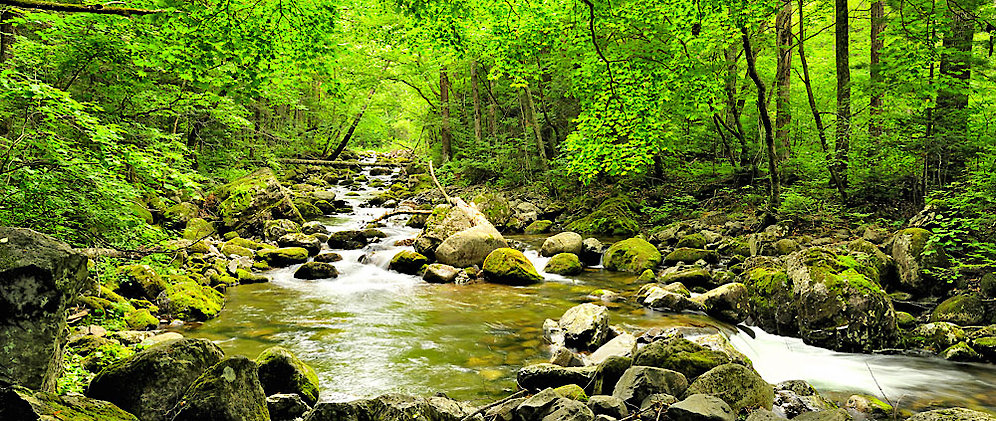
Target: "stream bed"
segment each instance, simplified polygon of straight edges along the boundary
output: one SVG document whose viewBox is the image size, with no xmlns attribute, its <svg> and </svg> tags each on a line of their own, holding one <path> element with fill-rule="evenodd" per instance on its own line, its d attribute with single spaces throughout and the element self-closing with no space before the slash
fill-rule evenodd
<svg viewBox="0 0 996 421">
<path fill-rule="evenodd" d="M 334 250 L 344 258 L 335 264 L 340 274 L 338 278 L 313 281 L 294 279 L 295 266 L 267 271 L 271 282 L 230 288 L 226 306 L 218 318 L 185 328 L 184 335 L 213 340 L 227 352 L 255 358 L 265 348 L 277 345 L 287 347 L 318 371 L 323 401 L 337 401 L 376 396 L 390 392 L 425 396 L 441 392 L 452 398 L 481 404 L 505 397 L 515 390 L 515 373 L 524 365 L 548 361 L 549 351 L 541 336 L 543 320 L 556 319 L 572 306 L 588 301 L 589 292 L 602 288 L 625 293 L 637 289 L 634 275 L 591 269 L 574 278 L 542 273 L 547 281 L 527 288 L 482 283 L 463 285 L 425 283 L 418 277 L 386 270 L 389 261 L 398 251 L 412 248 L 392 245 L 397 241 L 416 237 L 418 230 L 404 226 L 404 216 L 387 220 L 384 239 L 361 250 Z M 728 335 L 733 345 L 751 359 L 759 373 L 770 383 L 793 379 L 805 379 L 821 391 L 835 397 L 860 392 L 901 400 L 901 407 L 918 409 L 936 405 L 996 410 L 996 365 L 958 364 L 934 358 L 845 354 L 805 345 L 799 339 L 780 337 L 756 329 L 753 337 L 703 315 L 654 312 L 627 302 L 609 303 L 611 322 L 630 331 L 674 327 Z M 378 191 L 366 187 L 354 190 L 360 195 L 343 197 L 356 209 L 353 214 L 321 220 L 332 232 L 360 228 L 390 209 L 359 206 Z M 545 236 L 508 236 L 527 245 L 527 256 L 540 271 L 547 261 L 536 253 Z M 387 181 L 390 175 L 367 177 Z M 340 198 L 349 190 L 336 190 Z"/>
</svg>

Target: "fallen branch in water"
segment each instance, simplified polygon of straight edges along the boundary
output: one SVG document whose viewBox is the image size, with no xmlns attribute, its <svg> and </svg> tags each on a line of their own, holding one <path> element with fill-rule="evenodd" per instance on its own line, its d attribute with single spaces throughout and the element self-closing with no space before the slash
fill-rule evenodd
<svg viewBox="0 0 996 421">
<path fill-rule="evenodd" d="M 527 390 L 523 389 L 505 398 L 482 407 L 478 409 L 474 412 L 462 418 L 460 421 L 467 421 L 471 419 L 475 416 L 479 414 L 483 414 L 487 410 L 517 398 L 523 396 L 529 392 Z"/>
<path fill-rule="evenodd" d="M 430 214 L 434 211 L 430 210 L 403 210 L 394 210 L 387 213 L 371 221 L 371 223 L 378 222 L 387 218 L 399 215 L 410 214 Z"/>
</svg>

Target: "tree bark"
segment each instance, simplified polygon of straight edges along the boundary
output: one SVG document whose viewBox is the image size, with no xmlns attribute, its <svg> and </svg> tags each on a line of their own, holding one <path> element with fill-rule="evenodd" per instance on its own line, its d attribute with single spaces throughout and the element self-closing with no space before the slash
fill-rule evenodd
<svg viewBox="0 0 996 421">
<path fill-rule="evenodd" d="M 934 142 L 938 155 L 937 184 L 942 185 L 948 181 L 948 174 L 958 171 L 963 167 L 964 159 L 958 152 L 967 146 L 969 92 L 970 88 L 972 52 L 972 42 L 975 31 L 975 25 L 969 10 L 955 10 L 949 7 L 948 14 L 951 24 L 943 38 L 943 52 L 940 62 L 940 73 L 944 81 L 938 90 L 936 106 Z"/>
<path fill-rule="evenodd" d="M 474 117 L 474 132 L 476 144 L 480 145 L 482 139 L 481 108 L 480 97 L 478 87 L 477 69 L 478 65 L 476 60 L 471 62 L 471 71 L 470 75 L 471 83 L 473 105 Z"/>
<path fill-rule="evenodd" d="M 6 62 L 11 56 L 10 49 L 15 40 L 14 26 L 7 21 L 14 18 L 14 14 L 12 10 L 6 9 L 0 13 L 0 63 Z"/>
<path fill-rule="evenodd" d="M 452 136 L 450 130 L 449 94 L 450 84 L 448 78 L 446 65 L 440 69 L 440 106 L 441 126 L 440 133 L 442 152 L 442 162 L 445 163 L 452 159 Z"/>
<path fill-rule="evenodd" d="M 882 131 L 882 123 L 881 118 L 883 103 L 883 86 L 880 68 L 881 64 L 881 52 L 884 47 L 884 39 L 883 34 L 886 24 L 883 0 L 879 0 L 871 3 L 870 14 L 871 21 L 870 36 L 870 81 L 871 87 L 869 133 L 869 139 L 872 146 L 871 150 L 876 151 L 875 146 L 879 144 Z"/>
<path fill-rule="evenodd" d="M 536 139 L 541 166 L 544 170 L 548 169 L 548 162 L 545 145 L 542 133 L 542 126 L 538 123 L 536 107 L 532 96 L 532 92 L 529 85 L 523 87 L 523 94 L 525 97 L 528 112 L 527 121 L 529 125 L 534 133 Z"/>
<path fill-rule="evenodd" d="M 724 51 L 725 58 L 727 66 L 727 71 L 725 77 L 725 89 L 727 97 L 726 106 L 726 125 L 737 139 L 740 144 L 740 168 L 748 168 L 750 159 L 750 151 L 744 133 L 740 118 L 740 109 L 737 99 L 738 66 L 737 63 L 738 47 L 731 46 Z"/>
<path fill-rule="evenodd" d="M 376 91 L 377 87 L 375 84 L 368 94 L 366 100 L 360 110 L 355 116 L 351 125 L 335 150 L 326 159 L 334 162 L 344 150 L 362 119 L 365 112 L 372 101 L 372 98 Z"/>
<path fill-rule="evenodd" d="M 780 179 L 778 171 L 776 153 L 771 119 L 768 113 L 765 86 L 757 74 L 755 58 L 751 45 L 748 31 L 746 27 L 740 27 L 748 70 L 748 74 L 753 81 L 757 91 L 757 106 L 760 119 L 764 129 L 764 142 L 767 148 L 769 179 L 769 198 L 768 209 L 772 210 L 777 207 L 780 202 Z"/>
<path fill-rule="evenodd" d="M 782 8 L 776 16 L 776 28 L 777 58 L 776 73 L 777 95 L 776 104 L 775 137 L 776 143 L 780 148 L 779 156 L 783 159 L 788 158 L 791 154 L 790 128 L 791 118 L 791 63 L 793 38 L 792 27 L 792 0 L 786 0 Z"/>
<path fill-rule="evenodd" d="M 835 163 L 840 182 L 840 187 L 846 190 L 848 186 L 848 172 L 850 141 L 850 120 L 851 116 L 850 97 L 849 40 L 849 29 L 848 0 L 835 0 L 835 54 L 837 85 L 837 114 L 835 140 Z"/>
</svg>

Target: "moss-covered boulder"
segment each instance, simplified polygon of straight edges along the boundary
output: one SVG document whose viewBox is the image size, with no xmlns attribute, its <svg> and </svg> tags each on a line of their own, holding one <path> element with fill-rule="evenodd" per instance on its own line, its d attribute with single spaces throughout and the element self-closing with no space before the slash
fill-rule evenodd
<svg viewBox="0 0 996 421">
<path fill-rule="evenodd" d="M 446 238 L 434 251 L 435 258 L 438 262 L 460 268 L 481 265 L 487 256 L 496 249 L 507 248 L 508 244 L 501 234 L 491 224 L 483 224 L 474 226 L 460 231 Z"/>
<path fill-rule="evenodd" d="M 110 402 L 88 398 L 83 396 L 61 396 L 45 392 L 37 392 L 18 386 L 0 389 L 0 419 L 13 421 L 24 420 L 105 421 L 138 421 L 135 416 L 122 410 Z"/>
<path fill-rule="evenodd" d="M 938 355 L 947 360 L 959 362 L 976 362 L 981 361 L 982 358 L 979 353 L 965 342 L 961 342 L 947 348 Z"/>
<path fill-rule="evenodd" d="M 286 248 L 268 249 L 262 249 L 257 252 L 257 258 L 261 259 L 267 263 L 270 267 L 284 267 L 294 264 L 306 262 L 310 254 L 306 249 L 298 247 L 284 247 Z"/>
<path fill-rule="evenodd" d="M 256 362 L 259 366 L 258 371 L 259 379 L 267 396 L 279 393 L 294 393 L 299 395 L 308 405 L 313 406 L 319 399 L 319 382 L 316 372 L 287 349 L 280 347 L 272 347 L 265 350 L 257 357 Z"/>
<path fill-rule="evenodd" d="M 534 266 L 520 251 L 509 248 L 500 248 L 491 252 L 484 261 L 483 270 L 484 277 L 488 282 L 519 286 L 524 285 L 528 285 L 540 282 L 544 279 L 537 272 Z"/>
<path fill-rule="evenodd" d="M 708 243 L 705 237 L 700 233 L 696 233 L 690 234 L 684 236 L 679 239 L 675 246 L 677 247 L 681 247 L 699 249 L 704 249 Z"/>
<path fill-rule="evenodd" d="M 713 289 L 693 298 L 693 300 L 702 304 L 705 308 L 706 313 L 720 320 L 735 324 L 744 322 L 749 315 L 748 290 L 742 283 L 728 283 Z"/>
<path fill-rule="evenodd" d="M 168 421 L 167 412 L 174 407 L 188 387 L 206 370 L 221 360 L 223 356 L 221 349 L 210 341 L 202 339 L 180 339 L 158 343 L 127 358 L 118 361 L 103 369 L 90 383 L 85 395 L 89 397 L 108 401 L 144 420 L 159 421 Z"/>
<path fill-rule="evenodd" d="M 693 379 L 706 372 L 718 366 L 732 362 L 731 358 L 722 352 L 711 350 L 681 337 L 657 340 L 638 350 L 634 356 L 633 365 L 658 367 L 679 372 L 689 379 Z"/>
<path fill-rule="evenodd" d="M 389 269 L 402 273 L 413 275 L 417 274 L 423 267 L 425 265 L 429 263 L 428 259 L 424 256 L 416 252 L 408 250 L 402 250 L 395 255 L 391 260 L 389 264 Z"/>
<path fill-rule="evenodd" d="M 332 264 L 323 262 L 313 262 L 304 263 L 294 273 L 294 278 L 307 280 L 326 279 L 338 277 L 338 271 Z"/>
<path fill-rule="evenodd" d="M 158 306 L 176 318 L 191 321 L 204 321 L 216 317 L 224 305 L 224 296 L 213 288 L 192 282 L 182 282 L 168 286 L 160 295 L 157 300 Z"/>
<path fill-rule="evenodd" d="M 677 248 L 665 256 L 664 261 L 665 265 L 674 265 L 680 263 L 692 264 L 700 260 L 710 263 L 715 263 L 719 261 L 719 254 L 715 251 L 711 250 L 688 248 Z"/>
<path fill-rule="evenodd" d="M 901 290 L 915 294 L 934 294 L 942 292 L 949 287 L 944 281 L 938 279 L 933 273 L 950 265 L 949 259 L 944 249 L 938 245 L 928 242 L 933 234 L 929 231 L 921 228 L 909 228 L 900 231 L 895 234 L 891 251 L 898 272 L 897 287 Z"/>
<path fill-rule="evenodd" d="M 214 224 L 203 219 L 199 218 L 193 218 L 186 222 L 186 227 L 182 234 L 182 238 L 193 241 L 201 240 L 215 233 L 216 231 Z"/>
<path fill-rule="evenodd" d="M 189 202 L 182 202 L 167 208 L 163 214 L 170 227 L 174 229 L 184 229 L 188 221 L 197 217 L 200 211 L 197 206 Z"/>
<path fill-rule="evenodd" d="M 157 328 L 159 324 L 159 319 L 152 315 L 149 309 L 139 309 L 125 314 L 125 321 L 129 328 L 133 330 L 149 330 Z"/>
<path fill-rule="evenodd" d="M 921 325 L 915 328 L 907 339 L 910 345 L 917 346 L 938 352 L 965 340 L 966 336 L 965 331 L 955 324 L 946 322 L 934 322 Z"/>
<path fill-rule="evenodd" d="M 512 210 L 510 204 L 503 194 L 499 193 L 482 193 L 475 197 L 472 201 L 477 207 L 495 227 L 500 228 L 505 227 L 509 219 L 512 215 Z"/>
<path fill-rule="evenodd" d="M 614 243 L 605 253 L 603 259 L 603 264 L 606 269 L 614 271 L 622 271 L 639 274 L 648 269 L 654 269 L 661 263 L 661 253 L 652 244 L 641 238 L 636 237 Z"/>
<path fill-rule="evenodd" d="M 257 251 L 263 249 L 271 249 L 276 247 L 268 244 L 257 242 L 252 240 L 239 237 L 235 237 L 230 239 L 224 243 L 223 248 L 227 246 L 237 246 L 245 248 L 250 250 Z"/>
<path fill-rule="evenodd" d="M 617 196 L 604 201 L 592 212 L 570 222 L 565 226 L 565 230 L 586 234 L 594 234 L 618 236 L 625 236 L 634 235 L 640 232 L 640 226 L 636 219 L 641 207 L 631 199 L 621 196 Z"/>
<path fill-rule="evenodd" d="M 570 384 L 589 384 L 595 371 L 595 367 L 565 367 L 548 363 L 542 363 L 526 366 L 518 370 L 516 382 L 522 388 L 532 391 L 542 390 L 548 388 L 554 388 Z"/>
<path fill-rule="evenodd" d="M 240 246 L 233 244 L 225 243 L 220 250 L 223 255 L 228 256 L 235 256 L 252 258 L 255 257 L 255 253 L 250 249 Z"/>
<path fill-rule="evenodd" d="M 553 222 L 548 220 L 538 220 L 534 221 L 524 228 L 524 234 L 540 234 L 549 232 Z"/>
<path fill-rule="evenodd" d="M 266 403 L 266 396 L 258 378 L 256 363 L 243 356 L 228 357 L 214 365 L 197 378 L 170 413 L 171 421 L 200 421 L 204 420 L 223 421 L 269 421 L 270 417 Z"/>
<path fill-rule="evenodd" d="M 962 408 L 948 408 L 916 413 L 906 421 L 996 421 L 996 416 L 983 412 Z"/>
<path fill-rule="evenodd" d="M 784 335 L 793 336 L 798 335 L 798 326 L 795 319 L 796 309 L 793 304 L 794 299 L 792 282 L 784 268 L 778 267 L 758 266 L 743 275 L 743 283 L 747 289 L 748 311 L 755 323 L 768 332 L 776 332 Z"/>
<path fill-rule="evenodd" d="M 147 265 L 134 264 L 130 265 L 119 266 L 117 269 L 120 279 L 116 292 L 126 297 L 133 298 L 142 298 L 152 300 L 156 299 L 161 292 L 169 285 L 151 266 Z"/>
<path fill-rule="evenodd" d="M 677 268 L 677 270 L 669 269 L 663 273 L 661 280 L 666 283 L 670 283 L 679 282 L 690 288 L 699 287 L 708 287 L 712 286 L 713 277 L 711 272 L 704 268 L 696 266 L 691 267 Z"/>
<path fill-rule="evenodd" d="M 301 225 L 294 221 L 286 219 L 267 220 L 264 224 L 263 237 L 267 240 L 273 242 L 286 235 L 292 233 L 299 233 L 301 229 Z"/>
<path fill-rule="evenodd" d="M 579 259 L 577 255 L 570 253 L 561 253 L 552 257 L 547 263 L 543 272 L 555 274 L 572 276 L 582 273 L 583 269 Z"/>
<path fill-rule="evenodd" d="M 973 339 L 971 344 L 973 349 L 974 349 L 986 360 L 990 362 L 996 362 L 996 336 L 986 336 Z"/>
<path fill-rule="evenodd" d="M 277 242 L 280 247 L 298 247 L 303 248 L 308 251 L 309 256 L 315 256 L 319 254 L 323 243 L 315 236 L 298 232 L 296 233 L 289 233 L 282 236 L 277 239 Z"/>
<path fill-rule="evenodd" d="M 269 168 L 262 168 L 250 174 L 235 180 L 216 189 L 205 201 L 208 207 L 221 218 L 221 224 L 224 231 L 230 231 L 238 228 L 242 235 L 263 234 L 264 221 L 286 219 L 300 224 L 306 222 L 294 204 L 289 190 L 282 186 Z"/>
<path fill-rule="evenodd" d="M 948 322 L 964 326 L 969 325 L 977 325 L 983 322 L 985 318 L 985 308 L 979 296 L 975 294 L 965 294 L 949 298 L 936 307 L 931 314 L 930 321 L 935 322 Z"/>
<path fill-rule="evenodd" d="M 417 252 L 432 259 L 435 259 L 435 250 L 444 240 L 461 231 L 474 226 L 474 214 L 462 207 L 455 207 L 451 205 L 437 205 L 425 222 L 425 227 L 416 239 L 413 245 Z"/>
<path fill-rule="evenodd" d="M 746 408 L 764 408 L 769 410 L 773 407 L 774 393 L 772 386 L 763 380 L 759 374 L 751 368 L 737 364 L 725 364 L 716 367 L 698 376 L 686 389 L 684 395 L 686 397 L 696 394 L 705 394 L 718 397 L 726 402 L 736 413 Z"/>
<path fill-rule="evenodd" d="M 540 255 L 547 257 L 562 253 L 571 253 L 577 255 L 581 255 L 583 244 L 583 240 L 580 234 L 572 232 L 563 232 L 547 238 L 541 246 Z"/>
<path fill-rule="evenodd" d="M 617 382 L 612 395 L 634 407 L 639 407 L 644 400 L 652 395 L 659 394 L 665 394 L 673 396 L 680 396 L 688 386 L 688 382 L 685 376 L 677 372 L 656 367 L 633 365 L 624 372 Z"/>
</svg>

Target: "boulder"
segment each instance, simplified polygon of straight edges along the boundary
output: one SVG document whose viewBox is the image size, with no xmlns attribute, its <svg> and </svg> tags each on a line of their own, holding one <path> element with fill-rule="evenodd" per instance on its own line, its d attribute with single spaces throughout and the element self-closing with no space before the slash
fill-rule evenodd
<svg viewBox="0 0 996 421">
<path fill-rule="evenodd" d="M 628 357 L 616 356 L 610 356 L 596 366 L 592 376 L 592 395 L 605 394 L 611 394 L 622 375 L 632 366 L 632 359 Z"/>
<path fill-rule="evenodd" d="M 519 286 L 524 285 L 529 285 L 543 281 L 543 277 L 539 275 L 531 262 L 520 251 L 509 248 L 500 248 L 491 252 L 486 258 L 483 265 L 483 271 L 484 277 L 488 282 Z"/>
<path fill-rule="evenodd" d="M 169 227 L 175 229 L 183 229 L 188 221 L 199 216 L 200 210 L 195 204 L 188 202 L 181 202 L 166 209 L 163 213 L 165 220 L 169 223 Z"/>
<path fill-rule="evenodd" d="M 633 365 L 658 367 L 682 373 L 685 377 L 693 379 L 714 368 L 732 361 L 730 357 L 722 352 L 711 350 L 681 337 L 674 337 L 656 340 L 640 349 L 634 354 Z"/>
<path fill-rule="evenodd" d="M 67 339 L 67 310 L 81 293 L 94 288 L 88 281 L 87 259 L 84 255 L 51 237 L 28 229 L 0 227 L 0 345 L 0 384 L 16 384 L 53 393 L 62 368 L 62 351 Z"/>
<path fill-rule="evenodd" d="M 582 248 L 579 257 L 585 266 L 596 266 L 601 263 L 604 247 L 600 241 L 594 238 L 589 238 L 582 241 Z"/>
<path fill-rule="evenodd" d="M 675 245 L 677 247 L 682 247 L 700 249 L 704 249 L 708 243 L 704 236 L 700 233 L 693 233 L 681 237 Z"/>
<path fill-rule="evenodd" d="M 600 364 L 609 358 L 615 356 L 628 357 L 632 356 L 636 348 L 637 340 L 632 334 L 626 333 L 622 333 L 613 338 L 601 346 L 587 357 L 588 363 L 596 365 Z"/>
<path fill-rule="evenodd" d="M 478 225 L 458 232 L 445 239 L 435 250 L 435 257 L 438 262 L 460 268 L 482 265 L 486 257 L 494 250 L 508 247 L 508 244 L 499 232 L 493 226 L 489 225 Z"/>
<path fill-rule="evenodd" d="M 298 279 L 312 280 L 321 279 L 328 279 L 338 277 L 338 272 L 335 266 L 329 263 L 312 261 L 303 264 L 294 272 L 294 277 Z"/>
<path fill-rule="evenodd" d="M 678 268 L 672 268 L 664 272 L 661 280 L 666 283 L 680 282 L 690 288 L 699 287 L 710 287 L 712 284 L 713 276 L 707 269 L 698 267 L 680 267 Z"/>
<path fill-rule="evenodd" d="M 332 249 L 338 249 L 349 250 L 360 249 L 364 247 L 368 244 L 368 240 L 361 230 L 345 230 L 331 233 L 327 242 L 328 246 Z"/>
<path fill-rule="evenodd" d="M 270 242 L 275 241 L 287 234 L 300 232 L 301 228 L 298 222 L 286 219 L 267 220 L 264 224 L 264 228 L 263 237 Z"/>
<path fill-rule="evenodd" d="M 551 388 L 546 388 L 523 401 L 515 410 L 515 418 L 518 420 L 539 420 L 546 416 L 551 410 L 556 401 L 563 398 Z"/>
<path fill-rule="evenodd" d="M 308 256 L 315 256 L 319 254 L 323 243 L 315 236 L 298 232 L 285 234 L 278 238 L 277 242 L 280 247 L 298 247 L 303 248 L 308 251 Z"/>
<path fill-rule="evenodd" d="M 272 347 L 265 350 L 257 357 L 256 362 L 259 366 L 258 371 L 258 378 L 267 396 L 282 393 L 291 393 L 299 395 L 302 400 L 311 407 L 318 402 L 319 394 L 319 381 L 316 372 L 309 366 L 284 347 Z"/>
<path fill-rule="evenodd" d="M 180 339 L 158 343 L 125 359 L 118 361 L 105 368 L 90 382 L 86 395 L 91 398 L 109 401 L 142 420 L 159 421 L 171 420 L 165 415 L 178 401 L 191 384 L 206 370 L 220 361 L 224 357 L 221 349 L 210 341 L 202 339 Z"/>
<path fill-rule="evenodd" d="M 850 421 L 854 419 L 847 410 L 839 408 L 829 410 L 813 412 L 806 412 L 794 418 L 794 420 L 803 421 Z"/>
<path fill-rule="evenodd" d="M 725 364 L 716 367 L 700 375 L 690 384 L 685 392 L 686 397 L 696 394 L 704 394 L 711 395 L 721 398 L 737 413 L 746 408 L 753 408 L 762 407 L 769 410 L 773 407 L 774 393 L 772 386 L 763 380 L 757 372 L 750 368 L 737 364 Z"/>
<path fill-rule="evenodd" d="M 447 265 L 439 263 L 434 263 L 427 266 L 423 275 L 423 280 L 430 283 L 453 283 L 460 272 L 460 269 Z"/>
<path fill-rule="evenodd" d="M 499 193 L 482 193 L 475 197 L 472 202 L 485 216 L 489 222 L 496 227 L 501 228 L 506 226 L 512 214 L 511 206 L 503 194 Z"/>
<path fill-rule="evenodd" d="M 283 267 L 306 262 L 309 256 L 309 252 L 305 249 L 300 247 L 284 247 L 286 248 L 266 249 L 257 250 L 257 257 L 263 260 L 271 267 Z"/>
<path fill-rule="evenodd" d="M 965 340 L 966 336 L 964 330 L 954 324 L 946 322 L 935 322 L 921 325 L 917 327 L 911 332 L 910 341 L 913 345 L 920 346 L 934 351 L 939 352 Z"/>
<path fill-rule="evenodd" d="M 213 288 L 188 281 L 184 281 L 171 285 L 159 295 L 156 301 L 160 309 L 170 314 L 175 318 L 190 321 L 205 321 L 217 316 L 225 304 L 225 296 Z"/>
<path fill-rule="evenodd" d="M 736 421 L 736 414 L 730 406 L 723 400 L 714 396 L 703 394 L 694 394 L 668 407 L 666 413 L 669 420 L 674 421 Z"/>
<path fill-rule="evenodd" d="M 330 234 L 328 228 L 322 223 L 318 221 L 309 221 L 302 224 L 301 229 L 302 233 L 311 235 L 318 234 Z"/>
<path fill-rule="evenodd" d="M 241 235 L 263 235 L 264 221 L 286 219 L 298 223 L 305 222 L 293 202 L 289 190 L 283 187 L 269 168 L 262 168 L 248 175 L 233 181 L 216 189 L 205 202 L 221 220 L 223 231 L 239 230 Z"/>
<path fill-rule="evenodd" d="M 272 421 L 293 421 L 302 418 L 312 408 L 303 401 L 299 395 L 291 393 L 292 394 L 277 394 L 271 395 L 266 398 L 266 405 Z"/>
<path fill-rule="evenodd" d="M 148 265 L 138 264 L 126 265 L 117 267 L 117 271 L 121 278 L 119 284 L 115 291 L 116 292 L 126 297 L 153 300 L 164 290 L 168 287 L 169 282 L 165 280 Z"/>
<path fill-rule="evenodd" d="M 595 415 L 605 415 L 610 416 L 616 419 L 621 419 L 629 415 L 629 412 L 624 401 L 616 397 L 607 395 L 598 395 L 592 396 L 588 399 L 587 405 Z"/>
<path fill-rule="evenodd" d="M 561 398 L 553 402 L 548 414 L 540 419 L 542 421 L 594 421 L 595 417 L 592 411 L 583 403 L 576 400 L 565 398 Z"/>
<path fill-rule="evenodd" d="M 336 262 L 343 260 L 342 256 L 338 253 L 331 252 L 329 253 L 325 253 L 317 255 L 313 260 L 317 262 L 331 263 Z"/>
<path fill-rule="evenodd" d="M 704 305 L 706 313 L 720 320 L 735 324 L 741 323 L 745 321 L 748 315 L 748 292 L 746 287 L 741 283 L 728 283 L 691 299 Z"/>
<path fill-rule="evenodd" d="M 669 290 L 656 284 L 648 284 L 649 286 L 646 290 L 642 290 L 644 294 L 639 302 L 645 306 L 653 309 L 663 311 L 680 312 L 688 310 L 693 311 L 705 311 L 706 309 L 701 303 L 694 301 L 682 294 L 675 292 Z"/>
<path fill-rule="evenodd" d="M 667 265 L 674 265 L 680 263 L 692 264 L 700 260 L 702 260 L 708 263 L 715 263 L 719 261 L 719 254 L 715 251 L 711 250 L 688 248 L 677 248 L 664 257 L 664 263 Z"/>
<path fill-rule="evenodd" d="M 170 413 L 172 421 L 200 421 L 204 420 L 223 421 L 269 421 L 270 417 L 266 402 L 266 397 L 258 377 L 256 363 L 243 356 L 237 356 L 224 359 L 207 370 L 193 383 Z"/>
<path fill-rule="evenodd" d="M 305 416 L 304 421 L 409 421 L 414 420 L 437 421 L 459 421 L 475 410 L 462 403 L 443 397 L 436 396 L 425 398 L 393 394 L 389 394 L 370 399 L 347 402 L 321 402 L 310 412 Z"/>
<path fill-rule="evenodd" d="M 789 418 L 793 418 L 805 412 L 827 411 L 838 407 L 835 403 L 822 397 L 813 387 L 804 381 L 800 380 L 791 380 L 780 383 L 775 386 L 775 395 L 773 408 L 780 413 Z"/>
<path fill-rule="evenodd" d="M 571 384 L 578 384 L 587 385 L 591 380 L 595 371 L 595 367 L 590 366 L 586 367 L 564 367 L 557 365 L 546 363 L 540 363 L 521 368 L 517 373 L 517 384 L 524 389 L 535 391 L 547 388 L 553 388 Z"/>
<path fill-rule="evenodd" d="M 916 294 L 934 294 L 942 292 L 948 288 L 946 283 L 938 280 L 930 273 L 932 269 L 947 267 L 950 263 L 944 249 L 928 241 L 932 235 L 930 231 L 920 228 L 907 228 L 896 233 L 893 239 L 891 253 L 896 265 L 898 273 L 898 288 L 905 291 Z"/>
<path fill-rule="evenodd" d="M 570 231 L 591 235 L 596 234 L 616 236 L 631 236 L 640 232 L 640 225 L 637 219 L 637 214 L 641 209 L 640 205 L 630 198 L 623 196 L 616 196 L 601 202 L 595 210 L 567 223 L 565 228 Z"/>
<path fill-rule="evenodd" d="M 549 232 L 553 222 L 548 220 L 537 220 L 532 222 L 527 226 L 523 230 L 525 234 L 530 235 L 540 234 Z"/>
<path fill-rule="evenodd" d="M 604 265 L 606 269 L 616 271 L 622 271 L 639 274 L 645 270 L 657 268 L 661 261 L 661 253 L 652 245 L 644 239 L 635 237 L 618 242 L 609 247 L 604 256 Z"/>
<path fill-rule="evenodd" d="M 851 395 L 848 399 L 844 406 L 847 409 L 863 415 L 868 419 L 879 420 L 883 420 L 887 419 L 893 415 L 894 411 L 893 407 L 874 396 L 868 395 Z"/>
<path fill-rule="evenodd" d="M 475 216 L 473 208 L 448 205 L 439 205 L 434 208 L 432 213 L 426 221 L 424 230 L 418 236 L 413 244 L 416 251 L 431 259 L 435 258 L 435 250 L 446 239 L 460 231 L 474 226 Z"/>
<path fill-rule="evenodd" d="M 122 410 L 110 402 L 88 398 L 83 396 L 73 395 L 62 396 L 47 392 L 37 392 L 18 386 L 6 388 L 0 388 L 0 419 L 13 421 L 28 420 L 114 421 L 138 421 L 135 416 Z"/>
<path fill-rule="evenodd" d="M 580 355 L 569 349 L 559 345 L 551 345 L 551 357 L 549 363 L 565 367 L 581 367 L 585 365 Z"/>
<path fill-rule="evenodd" d="M 408 250 L 402 250 L 395 255 L 391 260 L 388 267 L 391 270 L 411 275 L 417 274 L 423 267 L 425 265 L 429 263 L 428 259 L 424 256 L 416 252 Z"/>
<path fill-rule="evenodd" d="M 545 257 L 549 257 L 562 253 L 571 253 L 577 255 L 582 254 L 583 244 L 583 240 L 580 234 L 572 232 L 563 232 L 547 238 L 541 246 L 540 254 Z"/>
<path fill-rule="evenodd" d="M 978 295 L 974 294 L 965 294 L 948 298 L 935 308 L 930 317 L 930 321 L 935 322 L 948 322 L 964 326 L 981 324 L 985 319 L 985 308 L 982 301 Z"/>
<path fill-rule="evenodd" d="M 963 408 L 948 408 L 916 413 L 906 421 L 996 421 L 996 417 L 987 413 Z"/>
<path fill-rule="evenodd" d="M 681 396 L 688 386 L 687 378 L 679 372 L 654 367 L 640 366 L 634 365 L 625 371 L 618 381 L 613 392 L 613 396 L 624 401 L 629 405 L 638 406 L 650 395 L 662 393 L 674 396 Z"/>
<path fill-rule="evenodd" d="M 193 241 L 200 241 L 213 234 L 216 233 L 216 229 L 213 223 L 212 223 L 200 218 L 193 218 L 186 222 L 186 226 L 182 234 L 182 238 Z"/>
<path fill-rule="evenodd" d="M 544 272 L 554 274 L 571 276 L 581 274 L 583 271 L 579 258 L 575 254 L 567 253 L 561 253 L 554 256 L 549 260 L 544 268 Z"/>
<path fill-rule="evenodd" d="M 603 344 L 609 333 L 608 318 L 608 311 L 606 307 L 590 303 L 585 303 L 568 309 L 557 323 L 563 331 L 566 345 L 572 347 L 583 350 L 594 350 Z"/>
<path fill-rule="evenodd" d="M 951 346 L 944 350 L 939 355 L 946 360 L 960 362 L 978 362 L 982 359 L 979 353 L 974 350 L 966 342 L 962 342 Z"/>
<path fill-rule="evenodd" d="M 554 388 L 554 392 L 561 396 L 561 397 L 583 402 L 587 402 L 589 398 L 588 397 L 583 388 L 575 384 L 570 384 Z"/>
</svg>

